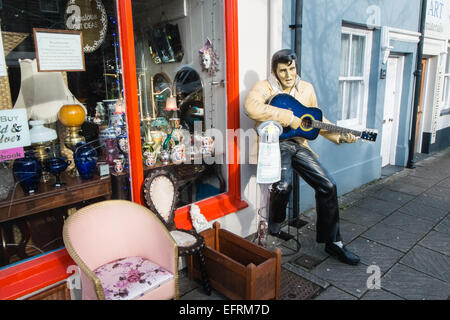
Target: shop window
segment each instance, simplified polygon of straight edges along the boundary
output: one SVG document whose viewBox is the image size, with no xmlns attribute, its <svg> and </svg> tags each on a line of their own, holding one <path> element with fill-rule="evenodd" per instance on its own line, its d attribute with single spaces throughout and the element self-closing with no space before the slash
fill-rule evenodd
<svg viewBox="0 0 450 320">
<path fill-rule="evenodd" d="M 224 83 L 225 69 L 224 18 L 223 1 L 196 1 L 178 0 L 166 3 L 158 0 L 132 0 L 133 22 L 135 41 L 137 75 L 144 169 L 144 176 L 148 176 L 152 170 L 159 169 L 171 171 L 179 183 L 179 198 L 175 207 L 179 208 L 218 195 L 227 191 L 226 179 L 227 167 L 224 161 L 225 157 L 227 107 Z"/>
<path fill-rule="evenodd" d="M 55 13 L 59 13 L 59 4 L 58 0 L 40 0 L 40 9 L 42 12 Z"/>
<path fill-rule="evenodd" d="M 22 110 L 25 125 L 29 124 L 30 143 L 19 147 L 17 159 L 0 162 L 0 267 L 63 247 L 62 228 L 65 218 L 74 211 L 89 204 L 108 199 L 130 199 L 128 169 L 127 122 L 123 97 L 123 87 L 116 0 L 85 0 L 51 1 L 29 0 L 25 1 L 11 1 L 3 8 L 1 34 L 3 42 L 7 76 L 0 76 L 0 108 L 2 116 Z M 3 158 L 9 149 L 4 140 L 5 128 L 2 123 L 0 138 L 0 150 Z M 67 50 L 59 43 L 69 43 L 71 49 Z M 42 15 L 42 12 L 56 12 L 60 14 Z M 19 4 L 26 2 L 27 6 L 18 10 Z M 71 116 L 72 112 L 78 112 L 79 117 Z"/>
<path fill-rule="evenodd" d="M 446 57 L 446 62 L 445 71 L 443 75 L 444 85 L 443 91 L 442 104 L 441 115 L 446 115 L 450 114 L 450 50 L 448 50 Z"/>
<path fill-rule="evenodd" d="M 338 112 L 338 124 L 343 126 L 360 127 L 364 127 L 366 119 L 368 99 L 369 80 L 370 68 L 370 57 L 372 42 L 372 32 L 365 30 L 342 27 L 341 44 L 339 87 Z"/>
</svg>

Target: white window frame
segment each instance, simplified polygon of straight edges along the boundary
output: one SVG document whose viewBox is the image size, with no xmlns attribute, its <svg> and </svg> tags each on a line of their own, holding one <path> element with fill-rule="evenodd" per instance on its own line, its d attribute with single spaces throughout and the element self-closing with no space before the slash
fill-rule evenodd
<svg viewBox="0 0 450 320">
<path fill-rule="evenodd" d="M 359 106 L 356 118 L 338 120 L 337 125 L 356 129 L 365 128 L 367 115 L 369 90 L 370 68 L 371 61 L 372 41 L 373 36 L 372 31 L 357 28 L 343 27 L 341 34 L 350 34 L 350 45 L 349 50 L 351 53 L 352 46 L 351 35 L 364 36 L 366 40 L 365 47 L 363 69 L 363 76 L 358 77 L 352 76 L 339 76 L 339 84 L 343 81 L 363 81 L 363 97 L 359 96 Z M 338 112 L 343 112 L 344 108 L 340 104 L 338 107 Z M 349 63 L 347 68 L 351 68 L 351 63 Z M 340 95 L 340 89 L 338 94 Z"/>
<path fill-rule="evenodd" d="M 42 6 L 43 0 L 39 0 L 40 10 L 41 12 L 52 13 L 59 13 L 60 8 L 59 7 L 59 1 L 57 0 L 53 0 L 54 4 L 55 2 L 56 4 L 57 9 L 55 10 L 47 10 L 42 8 Z"/>
<path fill-rule="evenodd" d="M 442 95 L 441 100 L 442 102 L 441 113 L 444 113 L 444 115 L 447 115 L 450 110 L 450 86 L 446 85 L 444 85 L 450 82 L 450 65 L 447 71 L 447 63 L 450 63 L 449 59 L 450 53 L 450 46 L 448 46 L 447 49 L 447 53 L 448 54 L 444 55 L 445 60 L 445 63 L 443 71 L 443 82 L 444 90 L 442 90 Z M 447 98 L 446 100 L 444 99 Z"/>
</svg>

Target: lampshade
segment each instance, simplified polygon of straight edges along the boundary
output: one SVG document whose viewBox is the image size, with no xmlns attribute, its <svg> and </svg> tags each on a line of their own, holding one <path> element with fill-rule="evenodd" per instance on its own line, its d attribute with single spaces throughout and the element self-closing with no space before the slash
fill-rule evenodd
<svg viewBox="0 0 450 320">
<path fill-rule="evenodd" d="M 32 127 L 29 132 L 30 134 L 30 139 L 32 144 L 39 143 L 48 142 L 57 139 L 57 134 L 55 130 L 44 126 L 45 121 L 43 120 L 36 120 L 32 121 L 29 121 L 29 123 Z"/>
<path fill-rule="evenodd" d="M 21 74 L 21 85 L 18 97 L 13 109 L 26 108 L 28 119 L 37 120 L 43 120 L 47 123 L 57 122 L 59 109 L 65 104 L 71 104 L 69 103 L 79 104 L 79 102 L 68 88 L 63 77 L 62 72 L 38 72 L 36 59 L 19 59 Z"/>
<path fill-rule="evenodd" d="M 178 110 L 177 106 L 177 102 L 175 97 L 173 96 L 171 96 L 166 99 L 166 105 L 165 110 L 168 111 L 174 111 Z"/>
</svg>

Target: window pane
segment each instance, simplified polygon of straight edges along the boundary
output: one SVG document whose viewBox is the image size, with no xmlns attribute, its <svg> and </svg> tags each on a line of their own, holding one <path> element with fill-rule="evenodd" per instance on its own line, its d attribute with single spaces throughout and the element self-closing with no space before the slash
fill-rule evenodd
<svg viewBox="0 0 450 320">
<path fill-rule="evenodd" d="M 26 257 L 24 253 L 30 257 L 63 247 L 62 232 L 64 220 L 74 210 L 102 200 L 107 196 L 113 199 L 131 199 L 128 172 L 129 165 L 127 147 L 127 124 L 123 102 L 122 66 L 120 52 L 116 0 L 80 1 L 87 4 L 65 17 L 64 9 L 68 1 L 56 0 L 7 0 L 1 11 L 1 26 L 7 69 L 7 77 L 0 77 L 0 91 L 5 99 L 0 100 L 4 112 L 11 108 L 26 109 L 30 120 L 39 120 L 43 122 L 30 122 L 30 134 L 32 145 L 23 147 L 29 161 L 36 163 L 35 168 L 41 167 L 40 178 L 29 188 L 18 169 L 24 163 L 23 159 L 3 161 L 0 165 L 0 175 L 3 179 L 0 195 L 0 230 L 9 250 L 6 256 L 0 253 L 0 267 L 22 260 Z M 48 43 L 39 43 L 51 53 L 61 42 L 59 36 L 66 33 L 67 28 L 74 28 L 78 16 L 90 18 L 89 23 L 82 26 L 85 71 L 39 72 L 33 35 L 33 28 L 50 29 L 54 32 L 48 34 Z M 64 50 L 59 51 L 53 68 L 59 67 L 73 57 Z M 88 144 L 76 155 L 85 154 L 74 161 L 75 146 L 82 139 Z M 68 122 L 57 121 L 60 114 Z M 93 168 L 94 172 L 86 172 L 85 168 Z M 97 32 L 89 26 L 98 25 Z M 38 160 L 30 160 L 32 154 Z M 85 120 L 81 125 L 77 119 Z M 98 156 L 93 156 L 92 148 Z M 79 113 L 71 112 L 84 109 Z"/>
<path fill-rule="evenodd" d="M 180 6 L 174 8 L 170 1 L 150 0 L 133 0 L 133 23 L 135 32 L 136 72 L 138 82 L 139 100 L 141 116 L 141 134 L 145 177 L 158 168 L 164 168 L 172 170 L 179 181 L 178 195 L 175 206 L 178 208 L 228 191 L 224 177 L 227 177 L 226 154 L 226 89 L 218 84 L 225 76 L 225 54 L 223 1 L 186 1 L 187 8 Z M 167 151 L 172 155 L 170 161 L 166 160 Z M 201 51 L 202 57 L 198 59 Z"/>
<path fill-rule="evenodd" d="M 343 113 L 342 111 L 344 107 L 343 103 L 344 93 L 344 89 L 345 83 L 344 81 L 340 81 L 339 84 L 339 89 L 338 106 L 338 111 L 339 109 L 338 116 L 338 120 L 343 120 Z"/>
<path fill-rule="evenodd" d="M 361 106 L 361 102 L 363 101 L 363 81 L 341 81 L 340 85 L 340 91 L 338 100 L 340 111 L 338 116 L 338 120 L 345 120 L 358 118 L 359 114 L 359 110 Z"/>
<path fill-rule="evenodd" d="M 447 59 L 445 73 L 450 73 L 450 49 L 447 53 Z"/>
<path fill-rule="evenodd" d="M 340 72 L 340 76 L 348 76 L 349 53 L 350 39 L 350 35 L 348 34 L 342 34 L 341 45 L 341 49 Z"/>
<path fill-rule="evenodd" d="M 446 109 L 446 108 L 450 108 L 450 76 L 445 76 L 444 79 L 444 85 L 443 104 L 443 108 Z"/>
<path fill-rule="evenodd" d="M 358 113 L 360 105 L 360 103 L 362 100 L 362 94 L 363 82 L 361 81 L 353 81 L 349 83 L 348 97 L 349 105 L 347 109 L 346 119 L 354 119 L 358 117 Z"/>
<path fill-rule="evenodd" d="M 353 76 L 362 76 L 364 72 L 364 63 L 365 41 L 365 36 L 353 35 L 352 38 L 352 42 L 351 65 L 351 70 L 350 75 Z"/>
</svg>

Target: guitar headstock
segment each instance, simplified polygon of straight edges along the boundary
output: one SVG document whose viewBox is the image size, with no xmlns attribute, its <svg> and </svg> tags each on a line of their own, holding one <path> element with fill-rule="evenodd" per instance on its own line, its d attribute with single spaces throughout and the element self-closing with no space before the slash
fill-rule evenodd
<svg viewBox="0 0 450 320">
<path fill-rule="evenodd" d="M 375 142 L 377 137 L 378 131 L 376 130 L 366 130 L 364 131 L 363 131 L 360 137 L 361 139 L 372 142 Z"/>
</svg>

